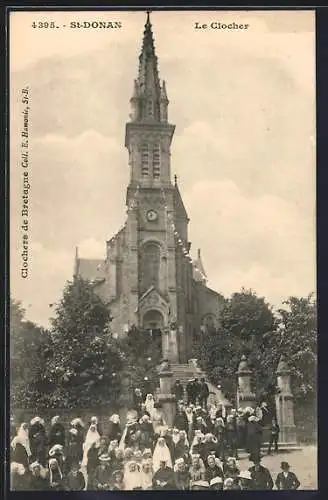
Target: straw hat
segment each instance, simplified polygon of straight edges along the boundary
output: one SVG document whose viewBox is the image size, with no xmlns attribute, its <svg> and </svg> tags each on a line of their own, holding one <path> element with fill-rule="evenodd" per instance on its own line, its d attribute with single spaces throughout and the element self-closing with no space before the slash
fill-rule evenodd
<svg viewBox="0 0 328 500">
<path fill-rule="evenodd" d="M 212 486 L 216 484 L 221 484 L 223 483 L 223 479 L 221 477 L 217 476 L 218 477 L 214 477 L 210 482 L 210 486 Z"/>
<path fill-rule="evenodd" d="M 252 479 L 251 474 L 250 472 L 246 470 L 247 471 L 241 471 L 238 477 L 242 479 L 252 480 L 250 479 Z"/>
<path fill-rule="evenodd" d="M 192 483 L 192 486 L 195 486 L 205 488 L 209 488 L 209 483 L 206 481 L 198 480 L 200 481 L 196 481 Z"/>
</svg>

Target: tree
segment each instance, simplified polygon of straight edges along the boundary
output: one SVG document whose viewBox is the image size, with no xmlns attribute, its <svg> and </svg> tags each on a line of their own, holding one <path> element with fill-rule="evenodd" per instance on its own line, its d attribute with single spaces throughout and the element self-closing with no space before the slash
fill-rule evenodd
<svg viewBox="0 0 328 500">
<path fill-rule="evenodd" d="M 43 384 L 42 375 L 44 372 L 46 363 L 47 347 L 50 340 L 50 335 L 48 331 L 34 324 L 33 322 L 24 320 L 25 312 L 20 302 L 11 298 L 10 305 L 10 348 L 11 402 L 13 406 L 23 408 L 34 407 L 40 399 L 42 392 L 47 391 Z"/>
<path fill-rule="evenodd" d="M 273 335 L 277 328 L 277 321 L 271 307 L 263 297 L 258 297 L 254 291 L 242 289 L 241 291 L 233 294 L 230 299 L 226 299 L 221 312 L 220 326 L 217 331 L 209 332 L 203 335 L 203 339 L 198 349 L 198 353 L 200 364 L 208 374 L 211 381 L 216 384 L 220 383 L 231 400 L 235 400 L 237 387 L 237 379 L 236 374 L 241 357 L 245 353 L 250 368 L 253 372 L 253 387 L 259 399 L 267 398 L 273 390 L 272 381 L 274 376 L 272 370 L 262 369 L 261 360 L 263 351 L 268 343 L 268 339 Z"/>
<path fill-rule="evenodd" d="M 317 354 L 317 305 L 316 301 L 311 294 L 306 297 L 301 298 L 291 297 L 283 303 L 286 306 L 278 311 L 280 322 L 281 337 L 280 342 L 280 349 L 281 353 L 286 355 L 291 372 L 292 392 L 293 390 L 295 409 L 295 422 L 298 428 L 300 428 L 306 436 L 313 437 L 313 433 L 317 426 Z"/>
<path fill-rule="evenodd" d="M 131 386 L 140 388 L 146 392 L 154 392 L 156 388 L 158 378 L 156 369 L 161 359 L 161 349 L 158 343 L 161 340 L 151 337 L 150 331 L 145 331 L 134 326 L 128 332 L 126 336 L 120 339 L 119 344 L 121 349 L 124 353 L 125 366 L 125 370 L 129 377 Z"/>
<path fill-rule="evenodd" d="M 230 399 L 234 401 L 236 393 L 236 373 L 242 354 L 246 355 L 249 365 L 253 372 L 253 389 L 257 396 L 258 401 L 265 400 L 272 404 L 277 391 L 276 382 L 276 372 L 280 356 L 284 354 L 290 367 L 295 407 L 295 420 L 297 427 L 310 437 L 316 425 L 317 351 L 317 307 L 316 302 L 311 295 L 302 298 L 290 297 L 284 302 L 282 307 L 275 314 L 263 298 L 258 298 L 255 293 L 243 290 L 226 301 L 222 311 L 222 320 L 218 331 L 206 333 L 197 349 L 200 364 L 214 384 L 220 383 Z"/>
<path fill-rule="evenodd" d="M 56 309 L 56 314 L 52 321 L 51 343 L 49 347 L 51 352 L 44 375 L 44 378 L 52 388 L 51 394 L 44 403 L 52 407 L 61 407 L 65 408 L 76 407 L 90 407 L 107 404 L 116 404 L 115 398 L 120 389 L 120 378 L 116 375 L 122 370 L 123 362 L 123 356 L 116 341 L 112 339 L 108 329 L 108 325 L 111 319 L 107 304 L 95 293 L 92 283 L 77 277 L 72 282 L 68 282 L 64 290 L 63 297 Z"/>
<path fill-rule="evenodd" d="M 236 374 L 242 354 L 246 355 L 250 367 L 253 371 L 253 381 L 254 389 L 260 399 L 272 390 L 272 372 L 262 369 L 261 360 L 262 353 L 268 342 L 268 338 L 273 335 L 277 327 L 277 322 L 271 307 L 263 297 L 259 297 L 251 290 L 242 289 L 241 292 L 234 293 L 230 299 L 226 299 L 221 312 L 221 318 L 218 330 L 203 335 L 203 339 L 198 349 L 198 355 L 200 364 L 208 374 L 211 381 L 216 384 L 220 383 L 230 399 L 234 400 L 236 395 Z"/>
</svg>

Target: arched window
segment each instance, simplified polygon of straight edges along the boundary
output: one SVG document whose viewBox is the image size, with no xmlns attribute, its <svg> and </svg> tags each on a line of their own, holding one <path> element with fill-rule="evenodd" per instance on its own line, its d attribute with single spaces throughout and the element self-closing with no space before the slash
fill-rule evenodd
<svg viewBox="0 0 328 500">
<path fill-rule="evenodd" d="M 141 149 L 141 173 L 142 177 L 148 177 L 149 175 L 149 148 L 148 144 L 142 144 Z"/>
<path fill-rule="evenodd" d="M 147 103 L 147 116 L 149 117 L 153 117 L 154 113 L 153 105 L 153 101 L 152 100 L 148 100 Z"/>
<path fill-rule="evenodd" d="M 156 178 L 160 178 L 160 146 L 159 144 L 155 144 L 153 148 L 153 177 Z"/>
<path fill-rule="evenodd" d="M 149 289 L 153 285 L 158 287 L 159 283 L 160 259 L 160 248 L 158 244 L 154 242 L 149 242 L 144 245 L 141 250 L 141 267 L 140 271 L 141 283 L 141 293 L 143 293 Z"/>
</svg>

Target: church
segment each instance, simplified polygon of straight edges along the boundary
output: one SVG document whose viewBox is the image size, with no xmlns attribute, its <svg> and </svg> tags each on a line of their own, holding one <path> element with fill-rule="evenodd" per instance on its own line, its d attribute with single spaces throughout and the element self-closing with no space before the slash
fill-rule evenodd
<svg viewBox="0 0 328 500">
<path fill-rule="evenodd" d="M 193 344 L 201 333 L 217 325 L 224 298 L 207 286 L 207 279 L 199 249 L 195 261 L 190 256 L 191 244 L 188 239 L 188 229 L 189 219 L 176 178 L 171 178 L 170 153 L 175 127 L 168 119 L 168 107 L 169 103 L 165 81 L 160 82 L 151 22 L 147 13 L 137 77 L 133 86 L 133 94 L 130 100 L 131 113 L 125 129 L 125 144 L 128 154 L 129 182 L 126 193 L 127 218 L 124 225 L 106 244 L 105 260 L 83 259 L 76 253 L 74 274 L 92 282 L 96 291 L 109 305 L 112 317 L 111 328 L 116 335 L 124 335 L 133 325 L 158 338 L 158 345 L 163 355 L 174 363 L 186 363 L 192 356 Z"/>
</svg>

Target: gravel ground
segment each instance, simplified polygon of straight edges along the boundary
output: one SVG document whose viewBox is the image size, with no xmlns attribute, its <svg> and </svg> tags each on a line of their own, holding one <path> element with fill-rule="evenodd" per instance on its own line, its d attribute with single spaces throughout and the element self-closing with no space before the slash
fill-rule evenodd
<svg viewBox="0 0 328 500">
<path fill-rule="evenodd" d="M 275 481 L 277 475 L 280 470 L 280 461 L 287 461 L 290 466 L 290 470 L 296 474 L 301 484 L 299 490 L 318 490 L 317 469 L 317 446 L 306 446 L 299 451 L 283 452 L 269 456 L 264 454 L 262 460 L 262 464 L 269 469 L 274 481 Z M 246 470 L 251 465 L 248 459 L 239 459 L 240 470 Z"/>
</svg>

